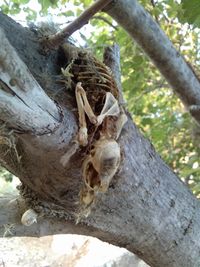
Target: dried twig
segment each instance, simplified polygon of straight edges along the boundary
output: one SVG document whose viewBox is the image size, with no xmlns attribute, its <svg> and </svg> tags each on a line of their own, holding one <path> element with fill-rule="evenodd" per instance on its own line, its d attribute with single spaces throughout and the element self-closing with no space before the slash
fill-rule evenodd
<svg viewBox="0 0 200 267">
<path fill-rule="evenodd" d="M 97 12 L 101 10 L 111 2 L 113 0 L 99 0 L 97 1 L 87 9 L 77 18 L 62 30 L 54 35 L 48 37 L 46 44 L 47 47 L 58 47 L 63 42 L 65 38 L 67 38 L 73 33 L 77 30 L 81 28 L 83 26 L 88 23 L 88 22 Z"/>
<path fill-rule="evenodd" d="M 152 7 L 155 8 L 156 8 L 156 4 L 154 0 L 151 0 Z M 160 24 L 159 21 L 159 19 L 157 15 L 154 15 L 155 17 L 156 22 L 159 24 Z"/>
<path fill-rule="evenodd" d="M 118 27 L 114 25 L 106 18 L 102 16 L 93 16 L 92 19 L 102 20 L 103 21 L 113 28 L 113 29 L 118 30 Z"/>
<path fill-rule="evenodd" d="M 104 49 L 104 53 L 103 58 L 105 65 L 107 65 L 111 70 L 114 78 L 117 84 L 117 85 L 119 92 L 119 100 L 120 104 L 124 104 L 123 96 L 122 93 L 121 76 L 120 59 L 120 49 L 118 45 L 116 44 L 112 45 L 114 46 L 109 46 Z"/>
<path fill-rule="evenodd" d="M 153 7 L 156 7 L 155 1 L 153 0 L 151 0 L 151 3 Z"/>
</svg>

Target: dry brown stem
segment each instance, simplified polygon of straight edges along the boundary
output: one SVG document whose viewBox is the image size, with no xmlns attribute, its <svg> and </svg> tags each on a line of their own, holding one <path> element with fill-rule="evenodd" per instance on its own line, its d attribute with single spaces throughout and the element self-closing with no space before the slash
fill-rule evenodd
<svg viewBox="0 0 200 267">
<path fill-rule="evenodd" d="M 62 44 L 65 38 L 67 38 L 73 33 L 88 23 L 88 22 L 95 14 L 101 10 L 111 2 L 113 0 L 98 0 L 87 9 L 77 18 L 62 30 L 54 35 L 53 35 L 49 37 L 48 38 L 46 45 L 48 47 L 57 47 Z"/>
</svg>

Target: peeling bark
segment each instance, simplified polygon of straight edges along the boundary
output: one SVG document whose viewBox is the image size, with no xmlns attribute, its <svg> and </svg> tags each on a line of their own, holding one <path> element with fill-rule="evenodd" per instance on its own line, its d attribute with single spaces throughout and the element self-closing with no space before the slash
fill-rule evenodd
<svg viewBox="0 0 200 267">
<path fill-rule="evenodd" d="M 12 153 L 3 153 L 4 146 L 0 145 L 0 159 L 6 167 L 18 176 L 23 183 L 32 193 L 27 192 L 27 196 L 31 197 L 27 204 L 38 209 L 40 205 L 45 209 L 49 208 L 47 214 L 55 217 L 40 224 L 31 226 L 30 231 L 24 231 L 28 235 L 43 235 L 59 232 L 65 233 L 67 224 L 70 233 L 78 233 L 92 235 L 110 243 L 123 247 L 136 254 L 152 266 L 157 267 L 198 267 L 200 263 L 200 203 L 183 183 L 163 161 L 155 151 L 150 142 L 141 135 L 130 118 L 123 131 L 119 141 L 122 150 L 123 158 L 120 169 L 113 179 L 111 186 L 105 194 L 99 194 L 95 205 L 89 217 L 81 220 L 80 224 L 74 226 L 75 215 L 79 206 L 79 193 L 83 181 L 81 175 L 81 166 L 84 155 L 82 149 L 75 147 L 74 154 L 64 167 L 61 159 L 72 149 L 77 132 L 77 116 L 73 93 L 67 92 L 51 78 L 59 74 L 63 63 L 59 51 L 49 51 L 48 55 L 41 54 L 41 48 L 36 37 L 28 30 L 16 25 L 13 21 L 0 14 L 0 24 L 10 42 L 16 49 L 18 53 L 33 75 L 40 83 L 47 94 L 55 97 L 63 111 L 63 120 L 59 128 L 49 136 L 47 135 L 40 136 L 28 134 L 15 134 L 16 140 L 16 146 L 21 156 L 20 162 L 14 161 Z M 9 26 L 14 35 L 21 35 L 21 40 L 26 40 L 27 45 L 22 52 L 20 39 L 16 40 L 9 35 Z M 6 207 L 2 213 L 6 214 L 5 209 L 12 215 L 15 211 Z M 39 76 L 41 72 L 47 72 L 48 79 Z M 23 235 L 23 227 L 16 231 L 16 235 Z M 35 65 L 32 55 L 38 59 Z M 6 223 L 6 215 L 0 222 Z M 58 212 L 62 208 L 63 216 Z M 59 217 L 63 217 L 64 221 L 59 221 Z M 21 211 L 16 213 L 21 216 Z"/>
<path fill-rule="evenodd" d="M 25 65 L 16 53 L 15 49 L 11 46 L 4 33 L 0 28 L 0 44 L 1 48 L 0 55 L 0 119 L 6 122 L 10 127 L 22 132 L 30 132 L 37 134 L 51 133 L 57 127 L 58 127 L 62 117 L 57 106 L 44 92 Z"/>
<path fill-rule="evenodd" d="M 149 13 L 139 4 L 137 0 L 118 0 L 113 2 L 106 8 L 106 12 L 116 20 L 129 34 L 138 44 L 153 62 L 158 69 L 170 84 L 174 91 L 179 97 L 197 122 L 200 123 L 200 111 L 199 107 L 200 103 L 200 83 L 194 72 L 175 48 L 172 43 L 157 23 L 153 19 Z"/>
</svg>

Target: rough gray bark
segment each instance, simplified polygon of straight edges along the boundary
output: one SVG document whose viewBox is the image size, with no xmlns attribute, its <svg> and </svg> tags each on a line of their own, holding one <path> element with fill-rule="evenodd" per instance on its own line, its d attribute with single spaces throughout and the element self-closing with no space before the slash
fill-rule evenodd
<svg viewBox="0 0 200 267">
<path fill-rule="evenodd" d="M 112 46 L 106 47 L 104 53 L 104 63 L 111 69 L 119 90 L 119 101 L 122 105 L 124 103 L 123 96 L 123 91 L 121 81 L 121 77 L 120 60 L 120 47 L 116 44 L 115 44 Z"/>
<path fill-rule="evenodd" d="M 191 193 L 187 187 L 178 178 L 161 159 L 148 140 L 144 139 L 135 126 L 130 117 L 120 137 L 120 143 L 123 153 L 123 159 L 120 170 L 114 178 L 107 193 L 99 195 L 96 204 L 88 218 L 82 219 L 79 225 L 68 228 L 70 232 L 85 233 L 99 238 L 110 243 L 123 247 L 136 254 L 150 265 L 156 267 L 198 267 L 200 263 L 200 203 Z M 40 226 L 30 229 L 30 234 L 36 235 L 38 229 L 40 235 L 58 231 L 67 233 L 68 221 L 57 222 L 56 216 L 61 216 L 61 212 L 55 213 L 58 208 L 62 209 L 64 219 L 70 221 L 69 225 L 74 225 L 74 215 L 77 211 L 79 200 L 79 192 L 83 182 L 81 178 L 81 160 L 83 155 L 79 149 L 75 146 L 75 153 L 66 166 L 61 165 L 61 159 L 73 146 L 73 141 L 77 131 L 77 123 L 73 93 L 63 91 L 55 81 L 55 75 L 59 75 L 63 59 L 58 51 L 51 51 L 47 54 L 41 54 L 41 48 L 36 35 L 16 24 L 5 16 L 0 13 L 0 24 L 10 42 L 16 49 L 21 58 L 49 96 L 57 101 L 62 111 L 63 119 L 56 131 L 46 135 L 40 136 L 26 133 L 22 134 L 15 133 L 16 145 L 21 158 L 19 163 L 10 151 L 5 154 L 5 147 L 0 145 L 0 157 L 2 164 L 17 175 L 26 187 L 34 194 L 28 204 L 37 207 L 38 201 L 54 217 L 53 221 L 44 221 L 42 231 Z M 15 231 L 15 235 L 21 235 L 23 230 Z M 40 73 L 47 73 L 47 79 L 44 75 Z"/>
<path fill-rule="evenodd" d="M 0 247 L 0 262 L 2 266 L 34 267 L 43 266 L 54 267 L 65 266 L 69 267 L 80 266 L 85 266 L 90 267 L 94 266 L 103 267 L 149 267 L 136 256 L 123 249 L 111 245 L 91 237 L 72 234 L 62 235 L 51 235 L 40 237 L 31 237 L 27 236 L 7 238 L 1 238 Z M 12 258 L 10 255 L 12 250 Z M 7 237 L 9 234 L 7 231 Z M 93 257 L 95 252 L 95 258 Z"/>
<path fill-rule="evenodd" d="M 23 213 L 26 209 L 26 205 L 22 198 L 18 194 L 14 193 L 12 196 L 12 194 L 4 196 L 0 196 L 0 237 L 24 236 L 28 236 L 39 237 L 48 235 L 61 234 L 73 234 L 92 235 L 93 230 L 91 228 L 84 226 L 76 225 L 72 222 L 64 220 L 60 220 L 39 218 L 37 224 L 35 223 L 30 227 L 24 226 L 21 222 L 21 217 Z"/>
<path fill-rule="evenodd" d="M 178 51 L 175 48 L 172 43 L 157 23 L 153 19 L 149 13 L 139 4 L 137 0 L 118 0 L 113 2 L 106 8 L 106 12 L 114 18 L 130 35 L 139 45 L 154 63 L 159 70 L 173 88 L 174 92 L 178 95 L 197 122 L 200 123 L 200 84 L 199 80 L 192 69 L 185 61 Z"/>
</svg>

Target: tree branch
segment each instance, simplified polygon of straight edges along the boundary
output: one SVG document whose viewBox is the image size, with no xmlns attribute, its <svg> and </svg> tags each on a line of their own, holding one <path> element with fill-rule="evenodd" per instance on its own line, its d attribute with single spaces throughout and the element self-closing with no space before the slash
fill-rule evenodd
<svg viewBox="0 0 200 267">
<path fill-rule="evenodd" d="M 113 29 L 118 30 L 118 27 L 114 25 L 106 18 L 102 16 L 96 16 L 98 15 L 94 16 L 93 15 L 92 19 L 102 20 L 103 21 L 113 28 Z"/>
<path fill-rule="evenodd" d="M 15 50 L 11 45 L 5 35 L 2 29 L 0 27 L 0 48 L 1 46 L 0 55 L 0 119 L 6 122 L 10 127 L 22 132 L 32 132 L 36 134 L 40 134 L 49 133 L 55 130 L 58 126 L 61 120 L 61 115 L 58 108 L 52 100 L 48 97 L 20 58 Z"/>
<path fill-rule="evenodd" d="M 118 45 L 116 44 L 112 45 L 114 46 L 109 46 L 104 49 L 103 61 L 111 70 L 114 78 L 117 84 L 117 85 L 119 92 L 119 100 L 120 104 L 123 104 L 124 102 L 123 98 L 123 94 L 121 82 L 121 77 L 120 58 L 120 49 Z"/>
<path fill-rule="evenodd" d="M 48 37 L 48 38 L 46 41 L 47 48 L 48 47 L 57 47 L 61 44 L 62 44 L 65 38 L 67 38 L 73 33 L 88 23 L 88 22 L 93 16 L 95 14 L 101 10 L 111 2 L 113 0 L 98 0 L 87 9 L 77 18 L 66 27 L 62 30 L 54 35 Z"/>
<path fill-rule="evenodd" d="M 105 254 L 111 252 L 120 253 L 121 257 L 116 259 L 116 265 L 122 266 L 124 263 L 127 267 L 129 262 L 136 267 L 142 266 L 145 267 L 149 267 L 144 263 L 142 264 L 138 257 L 133 254 L 123 251 L 122 256 L 119 248 L 109 247 L 111 246 L 98 240 L 87 237 L 91 234 L 95 235 L 94 229 L 91 229 L 83 225 L 75 225 L 74 223 L 62 220 L 61 221 L 44 218 L 39 218 L 37 224 L 36 223 L 29 227 L 22 225 L 20 221 L 20 216 L 24 209 L 22 201 L 16 193 L 12 195 L 0 196 L 0 236 L 1 240 L 0 247 L 1 254 L 0 265 L 4 258 L 5 267 L 13 264 L 13 258 L 8 260 L 6 256 L 10 251 L 10 245 L 15 251 L 14 255 L 18 258 L 22 257 L 24 258 L 25 254 L 29 253 L 31 248 L 33 254 L 37 251 L 39 245 L 40 252 L 45 255 L 46 252 L 47 254 L 48 261 L 52 262 L 51 266 L 55 266 L 55 262 L 59 262 L 63 266 L 73 266 L 78 260 L 80 256 L 84 256 L 85 248 L 84 244 L 87 244 L 87 249 L 90 249 L 93 245 L 98 246 L 99 249 L 106 249 Z M 73 233 L 73 243 L 77 245 L 76 251 L 75 255 L 73 249 L 73 256 L 67 252 L 65 258 L 62 257 L 58 258 L 54 250 L 47 248 L 52 246 L 52 236 L 57 234 L 67 234 L 66 236 L 62 236 L 62 240 L 63 246 L 69 247 L 65 245 L 71 241 Z M 37 261 L 37 265 L 40 266 L 41 257 L 33 259 Z M 26 261 L 24 260 L 20 261 L 21 267 L 24 262 Z M 93 260 L 91 257 L 91 264 L 89 261 L 89 266 L 91 266 Z M 23 248 L 20 246 L 22 241 L 24 244 Z M 49 253 L 51 253 L 51 259 L 49 259 Z M 97 251 L 97 255 L 102 253 Z M 84 237 L 81 235 L 88 235 Z M 18 248 L 19 243 L 20 247 Z"/>
<path fill-rule="evenodd" d="M 72 222 L 63 220 L 58 220 L 47 218 L 41 218 L 43 217 L 38 218 L 38 222 L 28 227 L 23 225 L 21 222 L 21 217 L 27 208 L 24 202 L 19 195 L 15 193 L 12 195 L 0 196 L 0 237 L 11 236 L 9 237 L 16 236 L 32 236 L 39 237 L 48 235 L 61 234 L 74 234 L 91 235 L 92 228 L 85 227 L 84 225 L 76 225 Z"/>
<path fill-rule="evenodd" d="M 142 137 L 130 118 L 125 126 L 119 139 L 122 155 L 121 168 L 113 179 L 111 185 L 106 193 L 97 195 L 97 199 L 89 217 L 82 220 L 80 227 L 84 226 L 90 230 L 90 234 L 109 242 L 126 248 L 135 253 L 155 267 L 177 267 L 200 266 L 200 206 L 199 202 L 169 168 L 155 151 L 150 142 Z M 47 209 L 44 203 L 53 204 L 58 203 L 65 210 L 64 214 L 72 219 L 78 207 L 80 189 L 83 183 L 81 175 L 81 166 L 85 151 L 78 151 L 64 168 L 60 161 L 64 153 L 64 149 L 45 149 L 39 145 L 37 140 L 42 138 L 34 138 L 35 146 L 31 146 L 31 134 L 27 137 L 23 135 L 20 140 L 20 147 L 26 151 L 22 157 L 19 167 L 14 169 L 21 181 L 30 189 L 23 193 L 32 208 L 39 212 Z M 70 119 L 63 129 L 59 141 L 61 145 L 66 142 L 64 138 L 72 139 L 72 134 L 77 133 L 77 128 L 72 126 L 71 137 L 66 128 L 71 123 Z M 50 62 L 52 69 L 56 64 L 55 56 L 50 58 L 51 62 L 45 57 L 38 55 L 40 59 L 37 63 L 42 62 Z M 60 229 L 53 225 L 58 219 L 55 213 L 50 209 L 47 214 L 54 216 L 50 233 Z M 35 226 L 38 230 L 40 235 L 47 234 L 44 223 L 42 228 Z M 29 59 L 30 53 L 29 46 L 25 45 L 23 52 Z M 13 157 L 5 159 L 11 169 L 13 162 Z M 61 231 L 65 231 L 66 221 L 63 221 L 63 228 L 60 224 Z M 20 29 L 13 32 L 13 36 L 19 36 Z M 20 36 L 30 36 L 30 32 L 24 33 Z M 53 139 L 46 139 L 47 146 Z M 21 47 L 21 39 L 16 46 Z M 0 210 L 4 209 L 8 211 L 8 207 L 4 206 Z M 31 71 L 35 68 L 30 63 Z M 63 94 L 58 97 L 63 101 Z M 38 50 L 33 49 L 36 56 Z M 42 71 L 37 68 L 38 74 Z M 64 94 L 64 98 L 70 94 Z M 59 139 L 57 134 L 54 138 Z M 46 225 L 48 230 L 51 226 Z M 10 23 L 6 22 L 5 27 Z M 23 235 L 23 228 L 20 233 Z M 72 118 L 74 121 L 76 126 L 76 120 Z"/>
<path fill-rule="evenodd" d="M 175 48 L 171 42 L 156 22 L 152 18 L 150 14 L 135 0 L 117 0 L 106 7 L 107 13 L 113 17 L 130 35 L 142 48 L 144 51 L 154 63 L 169 83 L 191 113 L 198 123 L 200 123 L 200 109 L 193 106 L 199 107 L 200 103 L 200 83 L 194 72 Z"/>
<path fill-rule="evenodd" d="M 199 230 L 200 224 L 200 202 L 190 193 L 188 189 L 162 161 L 156 153 L 150 143 L 142 137 L 130 120 L 120 139 L 120 144 L 123 148 L 123 152 L 125 159 L 119 173 L 115 177 L 112 185 L 106 194 L 102 194 L 98 196 L 98 200 L 89 217 L 82 220 L 81 224 L 76 228 L 66 221 L 59 222 L 56 216 L 53 220 L 43 219 L 39 220 L 39 225 L 32 225 L 25 233 L 31 235 L 44 235 L 54 233 L 66 233 L 68 225 L 72 232 L 95 236 L 104 241 L 123 247 L 136 254 L 152 266 L 156 267 L 199 266 L 200 262 L 200 234 Z M 69 200 L 67 191 L 63 197 L 63 204 L 67 203 L 66 209 L 75 199 L 70 195 Z M 0 214 L 3 230 L 5 224 L 14 224 L 13 220 L 8 220 Z M 73 178 L 75 188 L 77 183 L 81 183 L 77 172 Z M 8 213 L 8 208 L 4 203 L 0 208 L 0 212 Z M 19 232 L 16 231 L 16 235 L 24 235 L 24 226 L 20 226 Z M 21 213 L 14 208 L 12 212 L 21 218 Z M 64 180 L 68 180 L 69 170 L 65 169 L 66 176 Z M 49 172 L 48 183 L 53 183 Z M 69 216 L 71 211 L 67 209 Z M 59 186 L 60 182 L 54 184 Z M 39 181 L 44 185 L 42 180 Z"/>
</svg>

